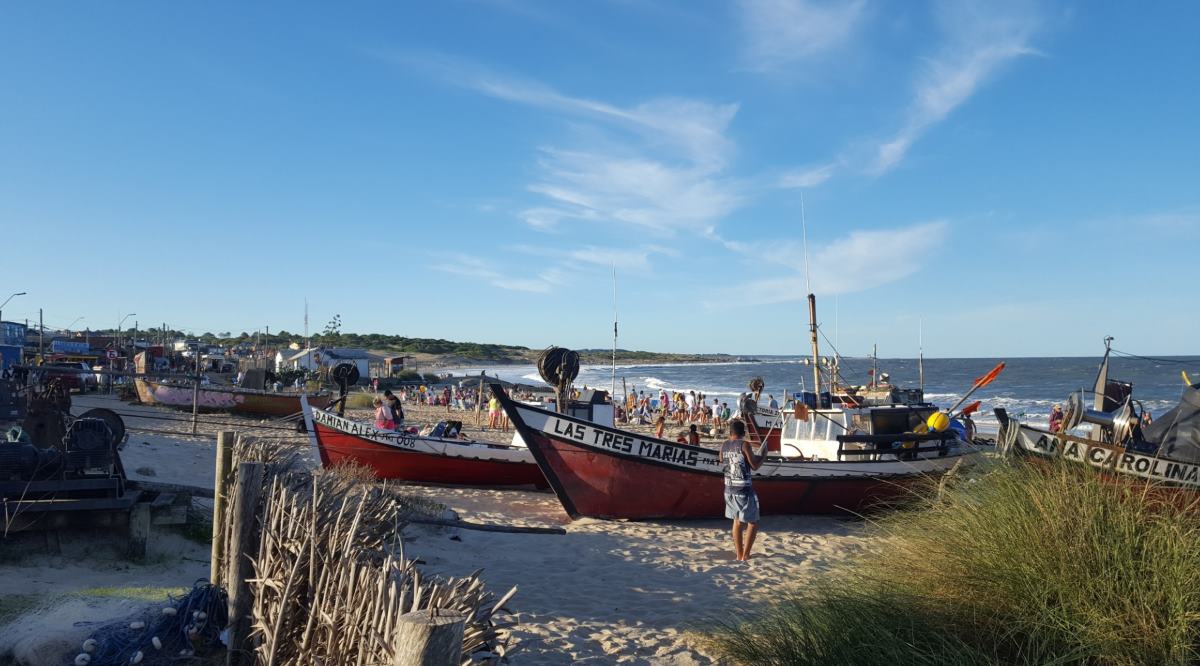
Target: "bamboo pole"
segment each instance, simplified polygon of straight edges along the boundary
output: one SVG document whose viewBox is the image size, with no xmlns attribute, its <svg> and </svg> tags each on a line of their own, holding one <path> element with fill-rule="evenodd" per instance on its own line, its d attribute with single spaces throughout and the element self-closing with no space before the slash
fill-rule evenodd
<svg viewBox="0 0 1200 666">
<path fill-rule="evenodd" d="M 229 476 L 232 466 L 233 443 L 236 435 L 232 430 L 218 432 L 214 482 L 214 497 L 212 523 L 212 544 L 210 568 L 210 582 L 216 586 L 221 586 L 223 577 L 223 561 L 225 557 L 225 535 L 226 507 L 228 496 Z"/>
</svg>

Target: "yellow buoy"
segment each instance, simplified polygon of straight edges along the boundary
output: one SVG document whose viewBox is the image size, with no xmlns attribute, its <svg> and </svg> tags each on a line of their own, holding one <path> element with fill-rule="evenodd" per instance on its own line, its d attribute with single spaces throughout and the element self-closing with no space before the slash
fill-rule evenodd
<svg viewBox="0 0 1200 666">
<path fill-rule="evenodd" d="M 936 432 L 944 432 L 950 427 L 950 418 L 945 412 L 939 411 L 929 415 L 926 424 L 930 430 Z"/>
</svg>

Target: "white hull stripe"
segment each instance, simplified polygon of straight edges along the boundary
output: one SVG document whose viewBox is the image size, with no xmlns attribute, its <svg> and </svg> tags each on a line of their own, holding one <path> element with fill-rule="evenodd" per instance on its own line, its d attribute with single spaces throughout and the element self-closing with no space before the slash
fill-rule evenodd
<svg viewBox="0 0 1200 666">
<path fill-rule="evenodd" d="M 439 456 L 470 459 L 509 462 L 534 463 L 533 457 L 528 450 L 515 447 L 500 447 L 469 441 L 432 438 L 397 432 L 381 430 L 371 424 L 351 420 L 323 410 L 312 409 L 312 420 L 316 423 L 348 435 L 366 440 L 380 445 Z"/>
<path fill-rule="evenodd" d="M 642 438 L 630 432 L 600 427 L 593 424 L 565 418 L 545 412 L 526 408 L 519 404 L 515 406 L 526 426 L 553 439 L 568 441 L 578 446 L 625 458 L 669 465 L 683 470 L 719 474 L 724 473 L 715 450 Z M 945 471 L 961 459 L 980 453 L 975 447 L 964 444 L 950 450 L 948 455 L 907 461 L 896 460 L 860 461 L 800 461 L 779 457 L 768 457 L 761 468 L 753 474 L 756 479 L 789 479 L 799 477 L 900 476 Z"/>
<path fill-rule="evenodd" d="M 1064 440 L 1052 433 L 1020 424 L 1017 440 L 1021 449 L 1029 453 L 1043 457 L 1051 458 L 1060 456 L 1065 459 L 1086 464 L 1118 473 L 1200 489 L 1200 465 L 1175 461 L 1133 452 L 1127 452 L 1071 440 Z"/>
</svg>

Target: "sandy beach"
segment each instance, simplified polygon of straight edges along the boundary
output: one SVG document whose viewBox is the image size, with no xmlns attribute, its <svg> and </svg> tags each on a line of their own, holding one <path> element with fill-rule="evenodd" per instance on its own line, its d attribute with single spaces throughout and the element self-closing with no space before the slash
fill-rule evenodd
<svg viewBox="0 0 1200 666">
<path fill-rule="evenodd" d="M 823 571 L 863 544 L 856 521 L 813 517 L 771 517 L 764 519 L 753 561 L 733 562 L 726 520 L 634 522 L 569 519 L 553 494 L 548 492 L 406 485 L 403 492 L 441 503 L 467 521 L 504 525 L 561 526 L 566 535 L 502 533 L 412 525 L 405 530 L 407 556 L 422 559 L 426 573 L 459 576 L 484 568 L 483 580 L 498 593 L 515 585 L 520 589 L 511 605 L 519 619 L 514 634 L 521 646 L 514 663 L 546 664 L 567 662 L 684 664 L 711 663 L 687 633 L 734 606 L 752 606 L 767 601 L 775 590 Z M 124 403 L 107 395 L 73 396 L 75 414 L 89 407 L 107 407 L 121 413 L 130 431 L 121 457 L 130 479 L 212 489 L 216 433 L 228 429 L 292 443 L 312 461 L 308 437 L 274 421 L 217 414 L 202 415 L 195 437 L 186 413 L 157 407 Z M 42 598 L 79 594 L 93 588 L 183 588 L 207 573 L 207 548 L 166 532 L 156 542 L 150 563 L 143 565 L 102 560 L 71 561 L 67 554 L 0 564 L 0 594 Z M 464 420 L 469 436 L 506 442 L 513 432 L 476 430 L 473 413 L 452 412 L 450 417 Z M 407 406 L 410 423 L 447 417 L 445 409 Z M 41 618 L 28 632 L 49 631 L 53 622 L 77 622 L 59 610 Z M 87 620 L 111 607 L 75 599 L 69 607 L 76 614 L 91 606 Z M 208 500 L 196 500 L 199 511 L 211 511 Z M 360 410 L 349 415 L 365 418 L 367 413 Z"/>
<path fill-rule="evenodd" d="M 427 572 L 460 575 L 483 567 L 485 581 L 500 590 L 515 585 L 520 589 L 513 603 L 520 621 L 515 633 L 522 648 L 513 661 L 532 664 L 587 663 L 704 664 L 713 661 L 688 638 L 688 629 L 702 628 L 708 618 L 721 616 L 725 609 L 762 604 L 776 591 L 823 571 L 862 545 L 856 522 L 822 517 L 765 517 L 753 560 L 741 564 L 733 560 L 726 520 L 630 522 L 583 519 L 571 522 L 550 493 L 413 486 L 410 492 L 445 504 L 469 520 L 502 524 L 561 525 L 567 535 L 513 534 L 423 527 L 409 530 L 409 552 L 425 561 Z"/>
</svg>

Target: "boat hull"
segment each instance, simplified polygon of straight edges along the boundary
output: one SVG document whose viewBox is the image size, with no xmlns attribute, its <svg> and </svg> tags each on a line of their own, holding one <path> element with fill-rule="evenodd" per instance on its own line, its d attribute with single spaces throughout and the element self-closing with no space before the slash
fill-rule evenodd
<svg viewBox="0 0 1200 666">
<path fill-rule="evenodd" d="M 1060 459 L 1093 467 L 1115 477 L 1132 481 L 1141 480 L 1164 484 L 1164 487 L 1195 492 L 1200 490 L 1200 465 L 1146 454 L 1063 433 L 1057 433 L 1023 424 L 1011 419 L 1002 420 L 1003 427 L 999 438 L 1001 452 L 1041 460 Z"/>
<path fill-rule="evenodd" d="M 717 451 L 651 438 L 522 405 L 501 396 L 502 403 L 564 507 L 572 517 L 632 519 L 677 518 L 711 518 L 724 516 L 724 478 Z M 753 479 L 762 514 L 840 514 L 866 511 L 904 495 L 913 484 L 926 483 L 948 471 L 957 461 L 974 458 L 977 451 L 970 446 L 956 447 L 943 456 L 906 461 L 889 460 L 830 462 L 808 462 L 769 457 Z"/>
<path fill-rule="evenodd" d="M 307 409 L 305 413 L 306 423 L 323 466 L 330 467 L 346 464 L 362 465 L 372 470 L 377 478 L 422 483 L 486 487 L 527 486 L 547 488 L 547 482 L 527 449 L 450 439 L 432 438 L 379 430 L 368 424 L 351 421 L 322 410 Z"/>
<path fill-rule="evenodd" d="M 202 411 L 220 411 L 238 414 L 264 416 L 288 416 L 301 412 L 301 396 L 306 394 L 309 404 L 322 409 L 330 403 L 332 396 L 295 393 L 276 393 L 242 390 L 232 387 L 201 387 L 195 397 L 193 387 L 176 385 L 137 378 L 135 384 L 139 399 L 143 404 L 154 404 L 177 408 L 191 409 L 195 398 L 197 408 Z"/>
</svg>

